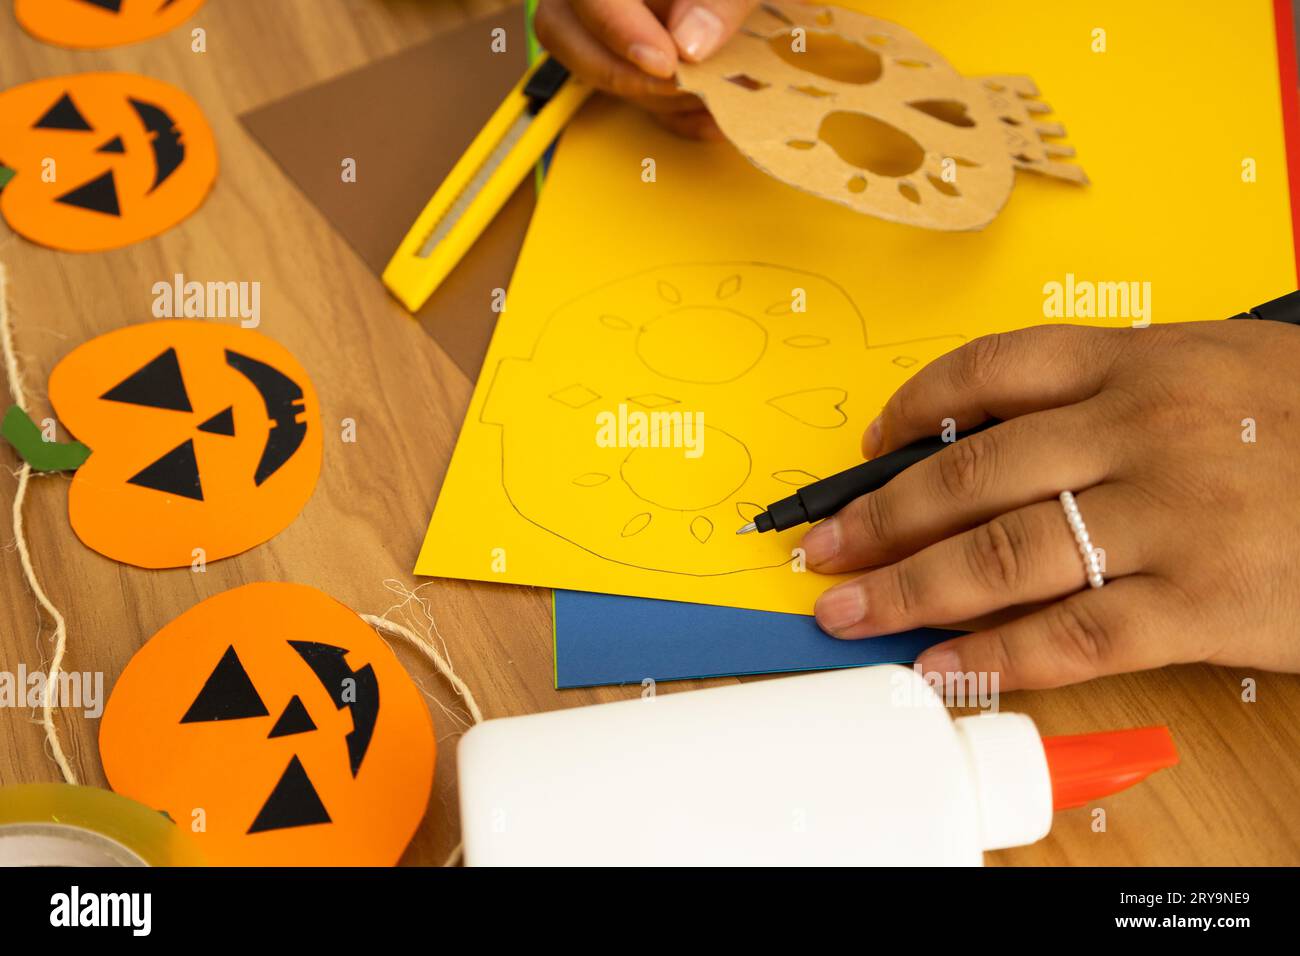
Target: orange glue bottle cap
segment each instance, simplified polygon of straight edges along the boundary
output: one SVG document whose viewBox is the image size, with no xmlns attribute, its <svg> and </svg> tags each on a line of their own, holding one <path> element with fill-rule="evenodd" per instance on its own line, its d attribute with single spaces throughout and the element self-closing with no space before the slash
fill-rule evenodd
<svg viewBox="0 0 1300 956">
<path fill-rule="evenodd" d="M 1107 732 L 1044 737 L 1042 741 L 1051 781 L 1054 810 L 1078 808 L 1096 799 L 1127 789 L 1158 770 L 1177 765 L 1179 757 L 1168 727 L 1154 726 Z"/>
</svg>

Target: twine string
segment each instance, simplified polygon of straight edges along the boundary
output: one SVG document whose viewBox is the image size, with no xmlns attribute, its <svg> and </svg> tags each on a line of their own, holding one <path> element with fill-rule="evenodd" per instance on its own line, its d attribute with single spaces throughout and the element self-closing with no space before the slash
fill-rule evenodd
<svg viewBox="0 0 1300 956">
<path fill-rule="evenodd" d="M 403 639 L 428 660 L 458 695 L 473 725 L 483 721 L 482 711 L 468 686 L 453 668 L 447 648 L 430 610 L 431 602 L 417 593 L 425 584 L 411 591 L 394 578 L 384 582 L 386 588 L 402 599 L 380 615 L 360 614 L 361 619 L 379 631 Z M 66 755 L 54 716 L 54 692 L 67 648 L 67 623 L 63 615 L 46 594 L 35 572 L 25 534 L 23 510 L 31 471 L 30 465 L 24 461 L 16 472 L 17 484 L 12 510 L 12 523 L 15 545 L 26 582 L 53 625 L 54 652 L 50 661 L 42 704 L 41 721 L 49 751 L 67 783 L 76 785 L 79 780 Z M 0 262 L 0 342 L 7 380 L 14 403 L 27 414 L 29 409 L 18 364 L 8 306 L 7 271 Z M 401 612 L 410 617 L 418 613 L 426 622 L 420 631 L 388 618 L 395 612 Z M 458 842 L 443 865 L 452 866 L 460 861 L 463 846 Z M 463 724 L 467 721 L 448 710 L 448 715 Z"/>
<path fill-rule="evenodd" d="M 439 631 L 431 610 L 431 602 L 418 593 L 428 584 L 410 590 L 397 579 L 386 579 L 384 586 L 399 598 L 399 602 L 391 606 L 382 615 L 360 614 L 361 618 L 379 631 L 402 638 L 430 661 L 436 670 L 458 695 L 473 725 L 485 720 L 482 711 L 469 687 L 455 671 L 445 641 Z M 453 866 L 460 862 L 463 852 L 463 843 L 457 842 L 443 863 L 444 867 Z M 390 619 L 389 614 L 400 613 L 410 620 L 420 621 L 419 630 Z M 464 720 L 444 707 L 450 717 L 464 724 Z"/>
<path fill-rule="evenodd" d="M 25 579 L 40 606 L 53 623 L 53 652 L 42 697 L 41 720 L 47 745 L 66 782 L 74 785 L 80 782 L 65 753 L 54 717 L 54 691 L 61 671 L 67 643 L 67 627 L 65 618 L 43 589 L 34 569 L 25 535 L 23 509 L 31 473 L 31 466 L 24 461 L 17 472 L 17 486 L 12 507 L 12 525 L 16 548 Z M 7 269 L 0 263 L 0 349 L 2 349 L 6 375 L 13 400 L 25 413 L 29 412 L 25 391 L 18 366 L 8 306 Z"/>
</svg>

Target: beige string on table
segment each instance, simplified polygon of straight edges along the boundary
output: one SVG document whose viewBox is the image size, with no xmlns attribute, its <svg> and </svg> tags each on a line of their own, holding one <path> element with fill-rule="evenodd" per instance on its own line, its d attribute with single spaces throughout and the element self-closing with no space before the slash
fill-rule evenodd
<svg viewBox="0 0 1300 956">
<path fill-rule="evenodd" d="M 41 709 L 41 722 L 51 755 L 67 784 L 77 784 L 79 780 L 67 757 L 54 717 L 54 692 L 67 650 L 67 620 L 46 594 L 35 572 L 25 534 L 23 509 L 32 469 L 24 461 L 15 473 L 17 484 L 12 510 L 12 525 L 16 549 L 25 579 L 40 607 L 53 623 L 53 655 L 50 660 Z M 484 719 L 482 711 L 469 688 L 454 670 L 446 654 L 445 644 L 440 650 L 427 632 L 438 633 L 426 601 L 394 580 L 387 580 L 384 585 L 403 599 L 382 615 L 360 614 L 361 618 L 377 630 L 403 639 L 428 659 L 462 699 L 471 723 L 476 724 Z M 6 376 L 14 403 L 26 413 L 30 413 L 18 363 L 8 305 L 7 270 L 0 262 L 0 340 Z M 388 618 L 388 613 L 408 607 L 414 601 L 429 621 L 424 634 Z M 458 842 L 443 865 L 454 865 L 460 858 L 462 847 Z M 449 717 L 465 722 L 448 711 Z"/>
<path fill-rule="evenodd" d="M 383 616 L 360 614 L 363 620 L 378 630 L 404 639 L 428 659 L 462 699 L 471 724 L 477 724 L 484 720 L 482 712 L 470 689 L 454 670 L 446 654 L 445 644 L 441 650 L 430 636 L 431 632 L 441 638 L 429 609 L 429 602 L 418 595 L 418 588 L 414 591 L 408 590 L 398 581 L 390 579 L 384 582 L 387 588 L 402 598 L 401 603 L 390 607 Z M 423 635 L 407 626 L 389 619 L 387 614 L 408 608 L 412 603 L 418 606 L 427 620 Z M 461 859 L 463 844 L 458 842 L 442 865 L 453 866 Z M 443 707 L 451 719 L 465 723 L 459 716 Z"/>
<path fill-rule="evenodd" d="M 65 618 L 45 593 L 34 570 L 24 531 L 23 508 L 32 468 L 24 461 L 16 472 L 17 486 L 12 507 L 12 525 L 16 548 L 24 576 L 37 601 L 54 625 L 54 649 L 42 698 L 41 721 L 50 751 L 66 782 L 77 785 L 78 779 L 65 753 L 53 715 L 54 693 L 67 645 L 67 627 Z M 0 347 L 3 351 L 6 376 L 14 403 L 26 413 L 28 406 L 21 375 L 18 367 L 8 306 L 7 269 L 0 263 Z"/>
</svg>

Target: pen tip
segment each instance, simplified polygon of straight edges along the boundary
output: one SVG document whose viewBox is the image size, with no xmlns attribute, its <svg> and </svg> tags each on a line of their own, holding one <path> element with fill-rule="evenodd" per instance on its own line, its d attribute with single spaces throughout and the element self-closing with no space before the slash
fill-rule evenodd
<svg viewBox="0 0 1300 956">
<path fill-rule="evenodd" d="M 737 535 L 746 534 L 755 531 L 756 527 L 755 523 L 751 522 L 738 529 L 736 533 Z"/>
</svg>

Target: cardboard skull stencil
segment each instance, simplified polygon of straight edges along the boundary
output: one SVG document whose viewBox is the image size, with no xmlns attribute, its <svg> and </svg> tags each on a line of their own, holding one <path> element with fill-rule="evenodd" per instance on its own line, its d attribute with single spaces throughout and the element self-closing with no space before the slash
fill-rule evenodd
<svg viewBox="0 0 1300 956">
<path fill-rule="evenodd" d="M 1034 82 L 1025 76 L 964 77 L 919 38 L 893 23 L 843 9 L 785 4 L 761 5 L 723 49 L 704 63 L 681 65 L 678 84 L 701 97 L 725 134 L 753 164 L 774 177 L 816 195 L 887 220 L 943 230 L 973 230 L 988 225 L 1008 199 L 1017 169 L 1030 170 L 1080 184 L 1088 182 L 1081 167 L 1060 160 L 1075 153 L 1060 141 L 1064 127 L 1038 119 L 1051 108 L 1037 100 Z"/>
</svg>

